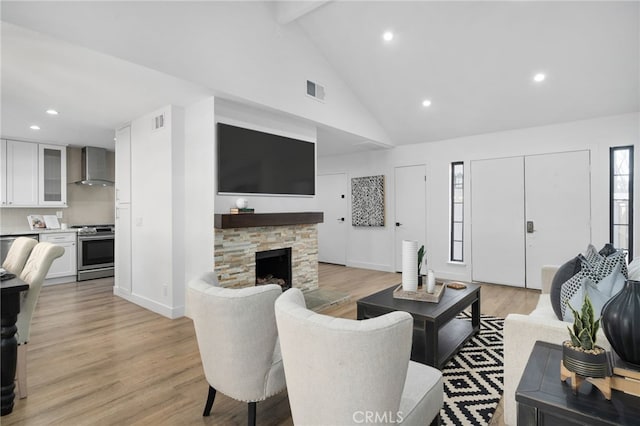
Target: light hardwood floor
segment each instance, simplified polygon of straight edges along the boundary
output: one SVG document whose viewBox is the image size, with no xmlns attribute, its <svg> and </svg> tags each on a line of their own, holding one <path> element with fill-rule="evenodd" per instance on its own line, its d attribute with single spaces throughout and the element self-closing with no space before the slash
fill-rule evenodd
<svg viewBox="0 0 640 426">
<path fill-rule="evenodd" d="M 188 318 L 170 320 L 112 295 L 112 278 L 91 281 L 44 287 L 34 316 L 28 348 L 28 398 L 16 401 L 13 413 L 0 419 L 3 425 L 121 425 L 142 424 L 167 425 L 246 425 L 246 405 L 218 393 L 210 418 L 202 418 L 202 412 L 208 386 L 204 377 L 192 323 Z M 324 309 L 325 314 L 355 319 L 357 299 L 399 282 L 401 275 L 325 264 L 319 264 L 320 287 L 352 294 L 350 302 Z M 529 313 L 535 305 L 540 292 L 483 284 L 481 308 L 482 313 L 502 317 L 511 312 Z M 287 396 L 284 392 L 257 405 L 257 417 L 259 425 L 292 425 Z M 502 410 L 500 406 L 491 424 L 502 424 Z"/>
</svg>

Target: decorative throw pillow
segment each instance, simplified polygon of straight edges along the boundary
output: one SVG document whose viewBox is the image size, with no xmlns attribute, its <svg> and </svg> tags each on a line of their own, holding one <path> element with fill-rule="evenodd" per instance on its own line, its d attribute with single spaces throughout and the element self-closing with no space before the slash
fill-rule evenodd
<svg viewBox="0 0 640 426">
<path fill-rule="evenodd" d="M 561 298 L 561 289 L 563 284 L 580 271 L 582 262 L 581 261 L 581 255 L 578 255 L 561 266 L 553 277 L 553 279 L 550 291 L 550 298 L 553 309 L 558 319 L 562 319 Z"/>
<path fill-rule="evenodd" d="M 618 264 L 609 275 L 604 278 L 597 284 L 597 288 L 604 294 L 610 298 L 617 294 L 623 288 L 626 281 L 625 277 L 622 273 L 622 265 Z"/>
<path fill-rule="evenodd" d="M 583 281 L 581 286 L 577 292 L 572 297 L 569 301 L 569 305 L 578 311 L 580 311 L 584 302 L 585 293 L 587 294 L 593 306 L 595 319 L 598 319 L 601 315 L 602 309 L 611 296 L 598 287 L 591 279 L 587 277 Z M 573 323 L 574 319 L 573 313 L 567 305 L 563 318 L 563 321 Z"/>
<path fill-rule="evenodd" d="M 553 309 L 559 319 L 564 319 L 567 314 L 566 303 L 571 300 L 584 299 L 581 295 L 576 296 L 585 285 L 583 281 L 587 278 L 597 287 L 606 276 L 611 278 L 603 285 L 607 286 L 607 295 L 609 295 L 614 285 L 620 290 L 621 279 L 625 279 L 628 275 L 626 260 L 626 253 L 621 250 L 615 250 L 611 244 L 607 244 L 598 252 L 594 246 L 589 243 L 584 255 L 580 255 L 561 266 L 554 277 L 551 288 L 550 296 Z M 611 274 L 616 270 L 616 274 Z M 582 301 L 578 304 L 582 306 Z M 640 263 L 637 268 L 640 269 Z"/>
<path fill-rule="evenodd" d="M 600 278 L 583 256 L 580 256 L 581 264 L 581 268 L 579 272 L 561 285 L 560 298 L 560 304 L 561 314 L 559 318 L 564 319 L 567 309 L 566 305 L 583 286 L 585 278 L 589 279 L 593 282 L 599 282 Z"/>
<path fill-rule="evenodd" d="M 640 257 L 636 257 L 628 266 L 628 279 L 631 280 L 636 281 L 640 281 Z"/>
<path fill-rule="evenodd" d="M 594 265 L 602 261 L 606 256 L 598 252 L 596 248 L 591 244 L 589 244 L 584 254 L 584 257 L 586 260 L 590 265 Z"/>
<path fill-rule="evenodd" d="M 623 250 L 619 250 L 614 253 L 608 256 L 604 257 L 598 262 L 590 264 L 599 278 L 593 282 L 597 284 L 599 280 L 609 275 L 617 265 L 621 265 L 621 272 L 626 278 L 628 275 L 626 260 L 626 254 Z"/>
<path fill-rule="evenodd" d="M 612 244 L 607 242 L 599 252 L 600 255 L 607 257 L 616 252 L 616 250 Z"/>
<path fill-rule="evenodd" d="M 580 310 L 586 293 L 589 297 L 593 306 L 596 319 L 600 317 L 602 309 L 608 300 L 621 291 L 626 281 L 625 277 L 621 272 L 622 267 L 619 263 L 608 276 L 604 278 L 597 284 L 591 279 L 587 277 L 583 279 L 580 287 L 568 302 L 575 310 Z M 563 320 L 569 322 L 573 322 L 573 312 L 567 306 L 563 315 Z"/>
</svg>

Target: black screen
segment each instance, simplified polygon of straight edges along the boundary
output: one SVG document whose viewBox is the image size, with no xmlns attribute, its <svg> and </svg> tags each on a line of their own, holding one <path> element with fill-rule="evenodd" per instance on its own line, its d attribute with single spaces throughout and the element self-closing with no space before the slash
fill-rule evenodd
<svg viewBox="0 0 640 426">
<path fill-rule="evenodd" d="M 218 192 L 229 193 L 279 194 L 300 195 L 315 195 L 315 143 L 275 135 L 238 127 L 218 122 L 217 129 L 218 161 Z"/>
</svg>

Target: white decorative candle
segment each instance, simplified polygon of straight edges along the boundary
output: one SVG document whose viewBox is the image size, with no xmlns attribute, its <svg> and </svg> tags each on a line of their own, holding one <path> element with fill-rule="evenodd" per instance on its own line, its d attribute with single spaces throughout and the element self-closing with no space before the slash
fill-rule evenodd
<svg viewBox="0 0 640 426">
<path fill-rule="evenodd" d="M 427 273 L 427 285 L 426 289 L 427 293 L 434 293 L 435 287 L 435 275 L 433 271 L 434 270 L 429 269 Z"/>
</svg>

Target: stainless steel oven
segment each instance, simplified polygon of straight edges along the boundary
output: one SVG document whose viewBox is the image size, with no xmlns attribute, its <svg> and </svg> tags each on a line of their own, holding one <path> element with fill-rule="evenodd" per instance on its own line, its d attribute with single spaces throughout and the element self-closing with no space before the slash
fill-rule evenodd
<svg viewBox="0 0 640 426">
<path fill-rule="evenodd" d="M 110 277 L 114 275 L 114 242 L 115 234 L 113 225 L 79 226 L 78 235 L 77 260 L 77 280 L 80 281 L 106 277 Z"/>
</svg>

